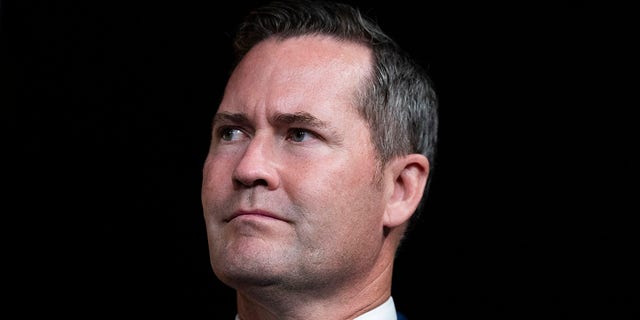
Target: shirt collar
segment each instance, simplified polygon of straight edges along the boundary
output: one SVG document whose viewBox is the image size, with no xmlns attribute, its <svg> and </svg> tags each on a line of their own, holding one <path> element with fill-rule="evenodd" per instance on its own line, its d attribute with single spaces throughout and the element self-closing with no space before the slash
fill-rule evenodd
<svg viewBox="0 0 640 320">
<path fill-rule="evenodd" d="M 394 302 L 392 296 L 387 301 L 379 306 L 361 315 L 353 320 L 397 320 L 397 316 Z"/>
<path fill-rule="evenodd" d="M 361 315 L 353 320 L 397 320 L 397 316 L 394 302 L 391 296 L 386 302 L 385 302 L 379 306 Z M 237 314 L 234 320 L 241 320 Z"/>
</svg>

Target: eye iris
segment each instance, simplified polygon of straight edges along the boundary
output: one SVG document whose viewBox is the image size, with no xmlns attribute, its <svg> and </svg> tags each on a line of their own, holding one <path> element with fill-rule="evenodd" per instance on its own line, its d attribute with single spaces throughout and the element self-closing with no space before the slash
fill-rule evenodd
<svg viewBox="0 0 640 320">
<path fill-rule="evenodd" d="M 301 130 L 296 130 L 294 133 L 294 140 L 298 142 L 304 140 L 306 133 L 305 131 Z"/>
<path fill-rule="evenodd" d="M 230 141 L 233 140 L 234 134 L 237 130 L 235 129 L 226 129 L 228 130 L 224 130 L 222 134 L 222 139 L 226 141 Z"/>
</svg>

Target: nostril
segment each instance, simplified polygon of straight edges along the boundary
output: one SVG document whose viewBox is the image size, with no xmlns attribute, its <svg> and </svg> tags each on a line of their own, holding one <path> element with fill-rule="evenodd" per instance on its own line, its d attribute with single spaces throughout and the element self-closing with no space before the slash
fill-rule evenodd
<svg viewBox="0 0 640 320">
<path fill-rule="evenodd" d="M 267 181 L 264 179 L 258 179 L 253 182 L 252 186 L 260 186 L 258 185 L 266 186 L 268 185 Z"/>
<path fill-rule="evenodd" d="M 258 179 L 248 180 L 240 179 L 236 177 L 236 178 L 233 179 L 235 184 L 239 187 L 244 187 L 248 188 L 258 186 L 268 186 L 268 184 L 267 180 L 263 179 Z"/>
</svg>

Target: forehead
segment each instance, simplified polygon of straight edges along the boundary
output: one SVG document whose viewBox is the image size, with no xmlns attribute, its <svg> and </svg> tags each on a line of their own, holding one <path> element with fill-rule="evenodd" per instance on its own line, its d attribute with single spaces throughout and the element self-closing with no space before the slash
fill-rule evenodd
<svg viewBox="0 0 640 320">
<path fill-rule="evenodd" d="M 371 73 L 372 58 L 371 49 L 358 43 L 339 41 L 331 37 L 315 35 L 281 39 L 270 38 L 258 44 L 248 52 L 230 77 L 220 109 L 228 111 L 235 109 L 250 110 L 275 108 L 280 112 L 293 113 L 313 109 L 314 113 L 354 111 L 355 94 L 362 86 Z"/>
</svg>

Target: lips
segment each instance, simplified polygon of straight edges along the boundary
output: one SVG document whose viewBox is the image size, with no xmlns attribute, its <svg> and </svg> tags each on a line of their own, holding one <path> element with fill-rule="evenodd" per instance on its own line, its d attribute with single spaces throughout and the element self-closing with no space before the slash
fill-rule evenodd
<svg viewBox="0 0 640 320">
<path fill-rule="evenodd" d="M 255 209 L 251 210 L 239 210 L 234 212 L 229 218 L 224 221 L 228 222 L 238 217 L 243 216 L 256 216 L 275 219 L 279 220 L 286 221 L 286 220 L 279 216 L 275 214 L 265 210 Z"/>
</svg>

